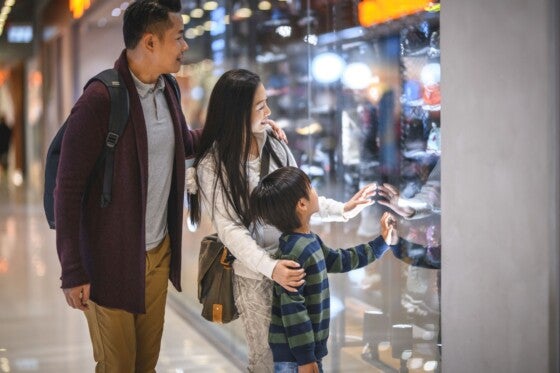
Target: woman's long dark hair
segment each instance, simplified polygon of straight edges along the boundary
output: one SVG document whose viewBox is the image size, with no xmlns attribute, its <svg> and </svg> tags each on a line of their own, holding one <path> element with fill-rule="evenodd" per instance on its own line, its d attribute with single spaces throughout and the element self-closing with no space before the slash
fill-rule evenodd
<svg viewBox="0 0 560 373">
<path fill-rule="evenodd" d="M 211 157 L 215 164 L 216 180 L 212 190 L 202 191 L 199 184 L 198 193 L 215 193 L 210 200 L 215 199 L 217 187 L 224 189 L 224 203 L 229 203 L 237 216 L 231 216 L 232 219 L 238 218 L 244 226 L 249 227 L 251 220 L 249 200 L 250 196 L 248 175 L 246 166 L 250 150 L 252 133 L 251 126 L 251 115 L 253 108 L 254 95 L 261 81 L 258 75 L 242 68 L 228 71 L 221 76 L 212 90 L 208 106 L 206 119 L 194 163 L 195 168 L 205 156 Z M 193 224 L 198 224 L 201 219 L 199 194 L 189 195 L 190 205 L 190 219 Z"/>
</svg>

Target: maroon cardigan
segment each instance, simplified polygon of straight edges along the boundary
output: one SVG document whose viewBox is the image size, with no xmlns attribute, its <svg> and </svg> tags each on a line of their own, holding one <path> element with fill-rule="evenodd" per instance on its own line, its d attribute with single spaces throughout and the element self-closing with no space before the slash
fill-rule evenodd
<svg viewBox="0 0 560 373">
<path fill-rule="evenodd" d="M 94 82 L 88 86 L 71 111 L 62 146 L 55 191 L 55 212 L 57 249 L 62 269 L 62 289 L 91 283 L 91 299 L 102 306 L 122 309 L 134 313 L 145 313 L 145 220 L 147 200 L 148 170 L 147 133 L 140 100 L 129 69 L 125 50 L 114 64 L 128 89 L 130 100 L 130 114 L 128 122 L 116 148 L 111 203 L 107 208 L 100 208 L 103 169 L 95 171 L 93 180 L 86 194 L 88 179 L 103 148 L 108 129 L 110 101 L 108 91 L 101 82 Z M 181 292 L 181 252 L 185 159 L 193 156 L 201 132 L 189 130 L 179 104 L 170 85 L 166 83 L 165 94 L 173 121 L 175 137 L 175 151 L 171 187 L 169 196 L 167 221 L 171 244 L 171 260 L 170 279 L 177 290 Z"/>
</svg>

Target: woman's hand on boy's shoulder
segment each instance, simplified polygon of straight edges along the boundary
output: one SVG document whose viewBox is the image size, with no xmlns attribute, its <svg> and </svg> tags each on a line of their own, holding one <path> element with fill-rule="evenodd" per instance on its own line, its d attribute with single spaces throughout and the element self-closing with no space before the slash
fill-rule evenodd
<svg viewBox="0 0 560 373">
<path fill-rule="evenodd" d="M 272 280 L 277 283 L 289 292 L 297 292 L 299 287 L 305 283 L 304 276 L 305 278 L 305 272 L 303 268 L 296 262 L 292 260 L 278 260 L 278 261 L 272 273 Z"/>
</svg>

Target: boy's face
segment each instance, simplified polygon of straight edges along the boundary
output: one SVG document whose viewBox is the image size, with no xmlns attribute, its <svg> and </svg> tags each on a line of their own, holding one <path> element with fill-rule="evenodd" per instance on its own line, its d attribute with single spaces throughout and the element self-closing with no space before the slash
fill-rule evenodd
<svg viewBox="0 0 560 373">
<path fill-rule="evenodd" d="M 311 215 L 319 211 L 319 207 L 318 196 L 316 190 L 310 184 L 309 189 L 309 214 Z"/>
<path fill-rule="evenodd" d="M 174 73 L 178 72 L 181 66 L 181 61 L 183 53 L 189 48 L 183 37 L 183 22 L 179 13 L 169 13 L 169 18 L 172 23 L 172 27 L 166 30 L 161 38 L 154 35 L 155 43 L 154 50 L 155 62 L 158 66 L 159 73 Z"/>
</svg>

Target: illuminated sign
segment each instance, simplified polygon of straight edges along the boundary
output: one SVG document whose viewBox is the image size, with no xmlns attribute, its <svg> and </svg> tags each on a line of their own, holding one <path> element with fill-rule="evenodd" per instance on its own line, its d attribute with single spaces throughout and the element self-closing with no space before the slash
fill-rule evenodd
<svg viewBox="0 0 560 373">
<path fill-rule="evenodd" d="M 30 43 L 33 39 L 33 27 L 29 24 L 12 24 L 8 25 L 7 32 L 7 41 L 10 43 Z"/>
<path fill-rule="evenodd" d="M 390 20 L 399 18 L 422 11 L 434 8 L 434 1 L 426 0 L 401 0 L 397 1 L 393 0 L 363 0 L 358 3 L 358 13 L 360 26 L 369 27 L 373 25 L 389 21 Z"/>
<path fill-rule="evenodd" d="M 80 18 L 84 13 L 84 11 L 88 9 L 90 6 L 90 0 L 69 0 L 69 8 L 72 13 L 73 18 L 76 19 Z"/>
</svg>

